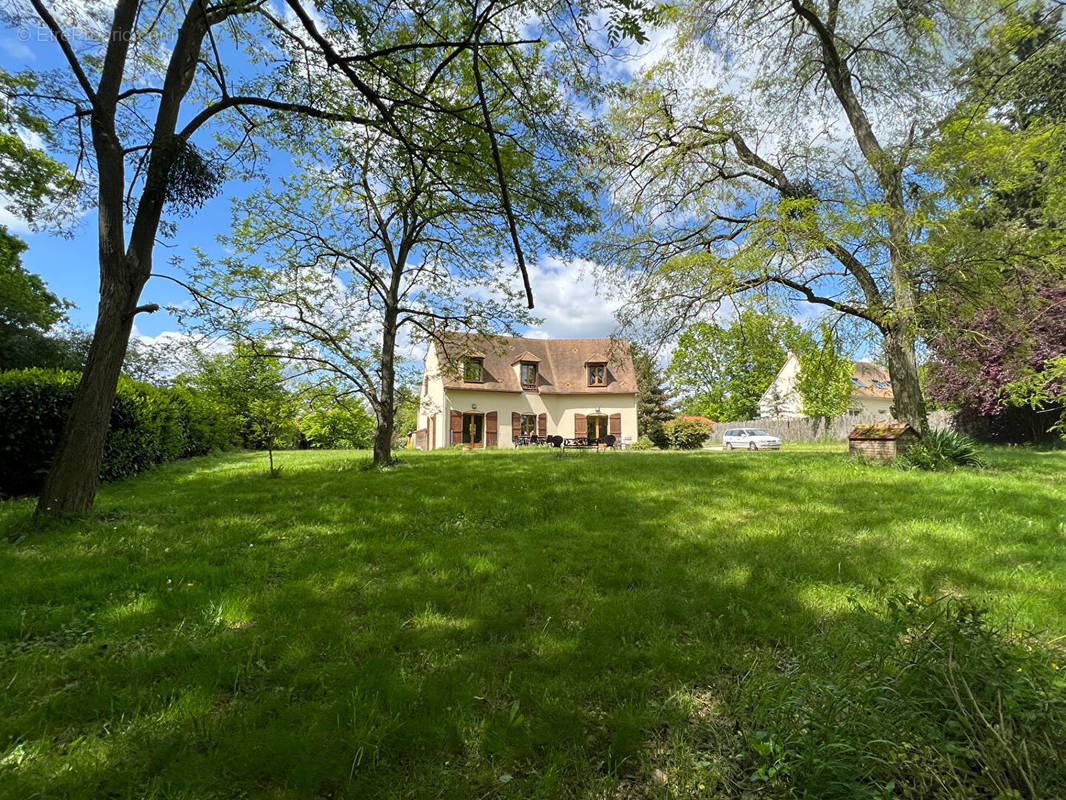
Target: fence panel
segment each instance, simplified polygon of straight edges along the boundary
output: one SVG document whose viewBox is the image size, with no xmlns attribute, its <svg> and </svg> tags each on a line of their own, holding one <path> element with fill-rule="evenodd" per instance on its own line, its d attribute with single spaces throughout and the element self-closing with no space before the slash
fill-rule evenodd
<svg viewBox="0 0 1066 800">
<path fill-rule="evenodd" d="M 884 423 L 887 415 L 879 414 L 848 414 L 833 420 L 827 431 L 824 421 L 805 418 L 786 419 L 782 418 L 768 418 L 716 423 L 712 434 L 708 441 L 713 444 L 720 444 L 725 430 L 736 428 L 758 428 L 764 430 L 769 434 L 780 437 L 785 442 L 844 441 L 855 426 L 861 424 Z M 954 426 L 950 412 L 940 410 L 929 413 L 929 426 L 935 430 L 950 429 Z"/>
</svg>

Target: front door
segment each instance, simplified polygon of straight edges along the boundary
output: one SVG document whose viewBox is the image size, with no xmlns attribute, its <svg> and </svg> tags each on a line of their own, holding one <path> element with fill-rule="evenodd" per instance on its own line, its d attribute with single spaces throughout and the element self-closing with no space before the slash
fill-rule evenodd
<svg viewBox="0 0 1066 800">
<path fill-rule="evenodd" d="M 484 415 L 480 413 L 464 413 L 462 417 L 462 443 L 468 445 L 475 447 L 484 447 Z"/>
<path fill-rule="evenodd" d="M 605 415 L 591 415 L 587 417 L 587 435 L 590 442 L 594 440 L 602 440 L 608 433 L 608 417 Z"/>
</svg>

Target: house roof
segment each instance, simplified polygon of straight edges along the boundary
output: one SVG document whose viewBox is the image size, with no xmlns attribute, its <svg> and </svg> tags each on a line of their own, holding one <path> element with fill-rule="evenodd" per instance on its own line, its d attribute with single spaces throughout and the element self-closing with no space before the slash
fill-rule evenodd
<svg viewBox="0 0 1066 800">
<path fill-rule="evenodd" d="M 680 419 L 687 421 L 700 421 L 708 423 L 713 425 L 718 423 L 714 420 L 704 416 L 695 416 L 687 415 L 678 417 Z"/>
<path fill-rule="evenodd" d="M 632 394 L 638 391 L 628 340 L 603 338 L 589 339 L 541 339 L 450 333 L 435 343 L 445 388 L 519 393 L 522 389 L 513 365 L 520 361 L 538 361 L 537 390 L 543 394 Z M 483 382 L 470 382 L 463 380 L 461 359 L 475 355 L 483 358 Z M 590 387 L 586 370 L 588 361 L 607 363 L 607 385 Z"/>
<path fill-rule="evenodd" d="M 893 399 L 890 376 L 884 368 L 869 362 L 855 362 L 853 374 L 853 384 L 856 379 L 862 382 L 863 386 L 855 385 L 852 393 L 853 397 L 863 397 Z"/>
<path fill-rule="evenodd" d="M 907 423 L 903 422 L 896 423 L 880 423 L 856 426 L 849 434 L 849 440 L 896 440 L 907 434 L 918 436 L 917 431 Z"/>
</svg>

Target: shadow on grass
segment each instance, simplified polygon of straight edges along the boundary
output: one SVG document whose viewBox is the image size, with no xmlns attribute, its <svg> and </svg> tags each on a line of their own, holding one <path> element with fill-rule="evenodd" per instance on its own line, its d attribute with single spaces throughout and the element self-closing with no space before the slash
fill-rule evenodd
<svg viewBox="0 0 1066 800">
<path fill-rule="evenodd" d="M 352 797 L 597 796 L 646 767 L 653 734 L 683 723 L 686 712 L 670 698 L 697 687 L 738 680 L 753 669 L 768 669 L 821 630 L 849 626 L 859 612 L 850 600 L 879 598 L 888 587 L 985 595 L 1026 624 L 1061 631 L 1065 559 L 1062 484 L 1011 471 L 934 476 L 863 466 L 833 454 L 593 454 L 564 458 L 541 453 L 415 454 L 407 466 L 385 473 L 359 470 L 363 457 L 301 453 L 285 459 L 283 477 L 268 481 L 254 453 L 172 465 L 104 490 L 96 514 L 0 545 L 0 673 L 7 688 L 0 702 L 0 795 L 14 797 Z M 24 509 L 11 504 L 2 525 L 9 536 L 27 523 Z"/>
</svg>

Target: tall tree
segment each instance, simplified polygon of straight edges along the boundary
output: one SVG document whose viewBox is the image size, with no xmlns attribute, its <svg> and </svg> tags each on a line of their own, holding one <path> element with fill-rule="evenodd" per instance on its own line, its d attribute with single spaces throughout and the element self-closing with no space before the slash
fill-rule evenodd
<svg viewBox="0 0 1066 800">
<path fill-rule="evenodd" d="M 533 301 L 504 167 L 509 139 L 496 123 L 486 87 L 497 80 L 483 56 L 496 49 L 528 48 L 529 41 L 496 38 L 521 12 L 542 10 L 535 4 L 520 7 L 492 0 L 463 4 L 365 0 L 355 4 L 313 5 L 303 0 L 286 0 L 282 15 L 270 4 L 228 0 L 182 6 L 118 0 L 102 11 L 53 4 L 45 0 L 19 0 L 22 20 L 41 24 L 50 32 L 66 66 L 47 86 L 28 75 L 9 98 L 40 110 L 66 132 L 73 159 L 90 170 L 98 213 L 100 298 L 92 343 L 83 376 L 38 505 L 38 512 L 60 513 L 86 510 L 94 500 L 110 409 L 134 317 L 157 307 L 139 300 L 151 273 L 156 235 L 171 228 L 162 215 L 192 212 L 220 188 L 224 162 L 234 158 L 255 159 L 262 151 L 254 144 L 267 119 L 286 114 L 286 127 L 305 117 L 341 121 L 387 133 L 418 160 L 426 144 L 406 134 L 403 121 L 449 117 L 467 131 L 482 131 L 489 139 L 500 204 L 530 305 Z M 475 104 L 453 102 L 450 66 L 463 63 L 479 92 Z M 609 16 L 621 34 L 640 24 L 642 4 L 618 0 Z M 563 6 L 559 18 L 583 19 L 583 9 Z M 213 148 L 205 135 L 213 128 L 222 142 Z M 67 35 L 73 25 L 88 36 Z"/>
<path fill-rule="evenodd" d="M 32 76 L 14 76 L 0 69 L 0 193 L 7 211 L 35 228 L 56 228 L 68 220 L 78 195 L 78 183 L 64 165 L 35 144 L 51 146 L 55 143 L 54 132 L 46 119 L 27 108 L 7 101 L 12 94 L 37 84 Z M 28 247 L 24 241 L 10 233 L 6 226 L 0 226 L 0 369 L 39 365 L 62 366 L 62 347 L 46 335 L 47 330 L 64 319 L 70 304 L 49 291 L 42 279 L 22 266 L 21 255 Z"/>
<path fill-rule="evenodd" d="M 41 278 L 22 267 L 20 255 L 27 248 L 23 241 L 9 234 L 4 226 L 0 226 L 0 370 L 26 366 L 37 366 L 29 352 L 39 353 L 47 330 L 65 317 L 66 309 L 69 305 L 49 290 Z"/>
<path fill-rule="evenodd" d="M 637 400 L 637 419 L 640 435 L 649 437 L 656 446 L 664 448 L 669 444 L 663 425 L 675 417 L 671 407 L 673 397 L 665 383 L 665 379 L 652 354 L 638 343 L 633 343 L 630 348 L 638 387 Z"/>
<path fill-rule="evenodd" d="M 782 366 L 789 350 L 807 349 L 808 338 L 799 325 L 786 315 L 749 310 L 743 311 L 727 325 L 708 322 L 695 322 L 681 333 L 668 373 L 671 384 L 685 397 L 683 407 L 686 412 L 723 421 L 739 421 L 758 417 L 758 400 Z"/>
<path fill-rule="evenodd" d="M 959 76 L 953 71 L 971 47 L 974 31 L 988 18 L 973 4 L 900 3 L 893 0 L 758 0 L 754 2 L 691 1 L 679 7 L 679 54 L 621 91 L 609 117 L 605 151 L 617 182 L 622 232 L 607 249 L 642 275 L 635 312 L 670 317 L 674 325 L 729 295 L 750 292 L 772 293 L 824 306 L 866 322 L 880 333 L 893 383 L 896 416 L 925 432 L 927 423 L 915 356 L 922 274 L 914 246 L 927 218 L 915 169 L 946 94 L 956 90 Z"/>
<path fill-rule="evenodd" d="M 31 0 L 22 13 L 48 29 L 67 67 L 48 82 L 26 78 L 9 97 L 53 121 L 65 134 L 76 162 L 87 169 L 86 178 L 94 182 L 99 231 L 98 248 L 100 299 L 88 358 L 54 460 L 42 490 L 37 511 L 51 513 L 77 512 L 90 508 L 95 495 L 111 407 L 135 314 L 156 310 L 156 304 L 140 304 L 140 294 L 152 271 L 152 255 L 165 208 L 178 213 L 194 210 L 216 191 L 223 176 L 217 156 L 205 155 L 193 138 L 222 112 L 236 112 L 250 128 L 256 125 L 247 108 L 278 109 L 268 92 L 248 91 L 252 81 L 241 80 L 221 60 L 219 40 L 228 32 L 238 33 L 237 50 L 248 44 L 241 18 L 264 13 L 262 6 L 235 1 L 157 8 L 136 0 L 117 0 L 108 11 L 84 10 L 76 17 L 44 0 Z M 313 101 L 287 109 L 324 115 Z M 91 35 L 76 37 L 67 34 L 74 24 Z M 166 49 L 156 49 L 158 41 L 166 41 Z"/>
</svg>

